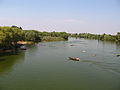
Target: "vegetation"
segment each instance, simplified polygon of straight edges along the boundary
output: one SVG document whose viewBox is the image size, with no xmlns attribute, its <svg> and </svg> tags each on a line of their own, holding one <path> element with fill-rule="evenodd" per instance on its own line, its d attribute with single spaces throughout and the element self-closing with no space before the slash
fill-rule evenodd
<svg viewBox="0 0 120 90">
<path fill-rule="evenodd" d="M 65 39 L 63 40 L 68 40 L 68 35 L 69 37 L 68 33 L 64 32 L 58 32 L 52 31 L 54 32 L 39 32 L 39 33 L 42 38 L 45 36 L 56 37 L 54 38 L 59 37 Z M 43 40 L 44 40 L 44 39 L 43 38 Z"/>
<path fill-rule="evenodd" d="M 27 42 L 25 43 L 30 42 L 34 42 L 38 41 L 36 42 L 45 41 L 59 41 L 68 40 L 68 36 L 72 37 L 76 37 L 89 39 L 94 39 L 106 41 L 113 41 L 120 42 L 120 32 L 119 32 L 115 35 L 105 34 L 105 33 L 101 35 L 99 34 L 82 33 L 77 34 L 79 33 L 72 34 L 64 32 L 58 32 L 52 31 L 54 32 L 42 32 L 34 30 L 24 30 L 20 27 L 14 26 L 10 27 L 0 27 L 0 53 L 2 49 L 3 50 L 15 49 L 21 46 L 19 46 L 20 41 L 22 41 L 24 43 L 23 41 Z"/>
<path fill-rule="evenodd" d="M 23 40 L 23 37 L 24 33 L 22 29 L 14 27 L 0 27 L 0 48 L 5 49 L 9 48 L 13 48 L 13 46 L 17 46 L 17 41 Z"/>
<path fill-rule="evenodd" d="M 42 41 L 64 41 L 65 39 L 61 37 L 54 37 L 48 36 L 44 36 L 42 39 Z"/>
<path fill-rule="evenodd" d="M 90 39 L 95 39 L 105 41 L 115 41 L 120 42 L 120 32 L 118 32 L 117 35 L 115 35 L 105 34 L 105 33 L 101 35 L 99 34 L 95 34 L 85 33 L 81 33 L 77 34 L 77 33 L 69 35 L 72 37 L 76 37 Z"/>
<path fill-rule="evenodd" d="M 67 40 L 68 38 L 68 34 L 65 32 L 41 32 L 34 30 L 24 30 L 20 27 L 14 26 L 10 27 L 0 27 L 0 50 L 5 50 L 18 48 L 19 46 L 17 42 L 22 41 L 27 41 L 25 42 L 30 41 L 34 42 L 38 41 L 36 42 L 45 41 L 56 41 Z"/>
</svg>

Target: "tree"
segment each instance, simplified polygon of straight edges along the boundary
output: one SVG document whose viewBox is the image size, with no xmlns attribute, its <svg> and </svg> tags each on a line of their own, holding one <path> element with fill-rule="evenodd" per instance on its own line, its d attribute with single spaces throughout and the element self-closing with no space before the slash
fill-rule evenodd
<svg viewBox="0 0 120 90">
<path fill-rule="evenodd" d="M 120 32 L 118 32 L 116 36 L 116 40 L 120 42 Z"/>
</svg>

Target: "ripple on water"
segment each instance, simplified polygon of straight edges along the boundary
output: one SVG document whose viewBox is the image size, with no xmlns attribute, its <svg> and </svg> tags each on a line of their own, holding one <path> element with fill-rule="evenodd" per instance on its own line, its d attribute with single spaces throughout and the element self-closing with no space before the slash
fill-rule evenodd
<svg viewBox="0 0 120 90">
<path fill-rule="evenodd" d="M 113 73 L 118 74 L 120 75 L 120 70 L 119 66 L 120 68 L 120 63 L 110 62 L 104 62 L 101 60 L 97 61 L 93 60 L 82 60 L 83 63 L 89 63 L 89 64 L 98 68 L 106 71 L 109 72 Z"/>
</svg>

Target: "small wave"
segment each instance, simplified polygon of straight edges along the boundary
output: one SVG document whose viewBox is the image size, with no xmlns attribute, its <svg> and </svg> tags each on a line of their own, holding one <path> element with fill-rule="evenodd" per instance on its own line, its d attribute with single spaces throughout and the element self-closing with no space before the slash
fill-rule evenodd
<svg viewBox="0 0 120 90">
<path fill-rule="evenodd" d="M 82 60 L 82 62 L 86 62 L 98 67 L 104 70 L 106 70 L 110 72 L 120 74 L 120 64 L 117 63 L 105 62 L 100 61 L 102 62 L 98 61 L 88 60 Z"/>
</svg>

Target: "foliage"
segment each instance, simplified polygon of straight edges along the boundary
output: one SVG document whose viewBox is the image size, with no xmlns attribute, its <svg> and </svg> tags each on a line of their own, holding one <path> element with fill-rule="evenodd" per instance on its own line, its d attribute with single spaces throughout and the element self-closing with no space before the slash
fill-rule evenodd
<svg viewBox="0 0 120 90">
<path fill-rule="evenodd" d="M 115 41 L 120 42 L 120 32 L 116 33 L 118 34 L 116 35 L 105 34 L 105 33 L 101 35 L 99 34 L 82 33 L 74 33 L 74 34 L 63 32 L 54 32 L 56 31 L 50 32 L 42 32 L 35 30 L 24 30 L 20 27 L 14 26 L 10 27 L 0 27 L 0 48 L 15 48 L 17 46 L 17 42 L 20 41 L 34 41 L 32 42 L 39 41 L 55 41 L 68 40 L 68 38 L 69 36 L 74 37 L 85 38 L 90 39 L 94 39 L 106 41 Z"/>
<path fill-rule="evenodd" d="M 58 32 L 52 31 L 54 32 L 40 32 L 38 33 L 42 36 L 41 37 L 47 36 L 56 37 L 61 37 L 65 39 L 66 40 L 68 40 L 68 35 L 69 37 L 68 33 L 64 32 Z"/>
<path fill-rule="evenodd" d="M 116 40 L 120 42 L 120 32 L 118 32 L 116 36 Z"/>
<path fill-rule="evenodd" d="M 41 41 L 41 37 L 39 33 L 39 31 L 31 30 L 25 30 L 24 33 L 25 41 Z"/>
<path fill-rule="evenodd" d="M 54 37 L 48 36 L 44 36 L 42 39 L 42 41 L 63 41 L 66 40 L 61 37 Z"/>
<path fill-rule="evenodd" d="M 0 44 L 4 46 L 8 46 L 8 47 L 12 45 L 12 43 L 16 44 L 18 40 L 19 41 L 22 40 L 23 35 L 23 31 L 21 29 L 17 28 L 13 27 L 15 28 L 9 27 L 0 27 Z"/>
<path fill-rule="evenodd" d="M 31 41 L 36 42 L 37 40 L 37 42 L 42 40 L 47 41 L 56 41 L 67 40 L 68 38 L 68 34 L 65 32 L 41 32 L 34 30 L 24 30 L 20 27 L 14 26 L 10 27 L 0 27 L 0 48 L 3 48 L 1 49 L 6 48 L 4 49 L 9 48 L 16 48 L 17 46 L 17 42 L 20 41 Z"/>
<path fill-rule="evenodd" d="M 80 34 L 75 33 L 70 35 L 72 37 L 86 38 L 89 39 L 94 39 L 106 41 L 116 41 L 120 42 L 120 32 L 118 32 L 117 35 L 104 34 L 106 33 L 99 35 L 101 34 L 97 34 L 83 33 L 78 33 Z"/>
</svg>

